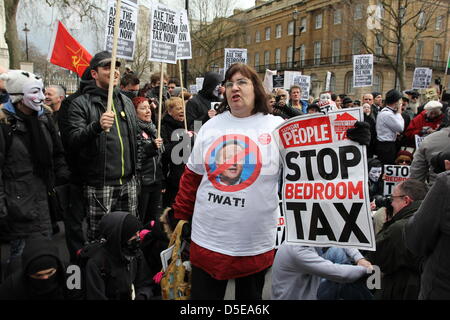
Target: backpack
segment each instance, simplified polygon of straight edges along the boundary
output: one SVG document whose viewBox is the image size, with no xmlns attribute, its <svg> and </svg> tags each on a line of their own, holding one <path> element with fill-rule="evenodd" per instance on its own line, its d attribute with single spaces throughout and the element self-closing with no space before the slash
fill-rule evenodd
<svg viewBox="0 0 450 320">
<path fill-rule="evenodd" d="M 182 233 L 183 225 L 188 222 L 185 220 L 180 220 L 177 225 L 171 237 L 169 247 L 174 246 L 170 262 L 160 281 L 161 291 L 163 300 L 189 300 L 191 292 L 191 270 L 187 269 L 185 263 L 183 265 L 181 244 L 182 242 Z"/>
<path fill-rule="evenodd" d="M 103 247 L 107 240 L 102 239 L 100 240 L 93 241 L 87 244 L 82 248 L 77 251 L 76 264 L 80 267 L 81 273 L 81 288 L 76 295 L 77 299 L 82 299 L 82 300 L 86 299 L 86 283 L 87 279 L 86 274 L 86 268 L 88 261 L 96 255 Z M 100 269 L 102 278 L 105 280 L 107 279 L 110 273 L 110 269 L 105 259 Z"/>
</svg>

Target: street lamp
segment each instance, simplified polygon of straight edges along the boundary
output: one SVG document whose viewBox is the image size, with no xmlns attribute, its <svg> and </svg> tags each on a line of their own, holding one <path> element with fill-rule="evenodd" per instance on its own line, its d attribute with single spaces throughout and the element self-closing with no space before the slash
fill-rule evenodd
<svg viewBox="0 0 450 320">
<path fill-rule="evenodd" d="M 27 34 L 30 30 L 27 27 L 27 23 L 25 23 L 25 27 L 22 31 L 26 32 L 25 33 L 26 43 L 26 51 L 27 63 L 29 60 L 28 49 L 28 45 Z"/>
<path fill-rule="evenodd" d="M 292 55 L 292 66 L 296 65 L 295 64 L 295 48 L 296 30 L 296 22 L 298 17 L 298 13 L 300 13 L 296 10 L 295 9 L 292 13 L 293 21 L 293 38 Z"/>
</svg>

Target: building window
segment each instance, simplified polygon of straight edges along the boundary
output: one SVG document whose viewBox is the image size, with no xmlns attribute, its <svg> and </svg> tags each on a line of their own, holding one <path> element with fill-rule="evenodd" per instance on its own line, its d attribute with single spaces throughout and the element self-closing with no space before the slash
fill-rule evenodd
<svg viewBox="0 0 450 320">
<path fill-rule="evenodd" d="M 334 92 L 336 91 L 336 78 L 334 73 L 331 73 L 330 84 L 329 91 Z M 324 85 L 324 89 L 326 89 L 327 73 L 325 76 Z"/>
<path fill-rule="evenodd" d="M 271 29 L 272 28 L 268 27 L 266 28 L 265 29 L 265 40 L 270 40 L 271 30 Z"/>
<path fill-rule="evenodd" d="M 254 60 L 254 64 L 256 70 L 259 67 L 260 63 L 260 56 L 258 51 L 256 54 L 255 52 Z"/>
<path fill-rule="evenodd" d="M 300 54 L 299 52 L 300 58 L 299 57 L 300 65 L 303 66 L 305 65 L 306 53 L 305 51 L 306 49 L 304 44 L 302 44 L 299 49 Z"/>
<path fill-rule="evenodd" d="M 321 54 L 321 43 L 322 42 L 318 41 L 314 43 L 314 64 L 316 65 L 320 64 Z"/>
<path fill-rule="evenodd" d="M 276 49 L 275 50 L 275 62 L 277 66 L 277 69 L 279 69 L 281 65 L 281 50 L 282 49 L 278 48 Z"/>
<path fill-rule="evenodd" d="M 333 64 L 338 63 L 340 62 L 341 48 L 341 41 L 340 39 L 336 39 L 332 41 L 332 62 Z"/>
<path fill-rule="evenodd" d="M 257 32 L 256 30 L 255 37 L 255 42 L 258 43 L 261 41 L 261 35 L 259 29 Z"/>
<path fill-rule="evenodd" d="M 354 90 L 353 85 L 353 72 L 351 71 L 352 72 L 348 72 L 345 77 L 345 93 L 348 94 L 352 94 Z"/>
<path fill-rule="evenodd" d="M 282 26 L 283 25 L 279 24 L 277 25 L 276 26 L 276 38 L 281 38 L 282 34 Z"/>
<path fill-rule="evenodd" d="M 382 89 L 382 75 L 379 73 L 375 73 L 373 79 L 373 88 L 372 86 L 373 91 L 378 92 L 383 92 Z"/>
<path fill-rule="evenodd" d="M 270 63 L 270 51 L 265 51 L 264 54 L 264 62 L 265 68 L 268 68 Z"/>
<path fill-rule="evenodd" d="M 294 21 L 290 21 L 289 23 L 288 21 L 288 25 L 287 32 L 288 30 L 288 35 L 293 35 L 294 23 Z"/>
<path fill-rule="evenodd" d="M 315 17 L 315 29 L 320 29 L 322 28 L 323 18 L 323 14 L 321 13 Z"/>
<path fill-rule="evenodd" d="M 421 11 L 418 18 L 417 25 L 418 28 L 422 28 L 425 27 L 426 17 L 426 15 L 424 11 Z"/>
<path fill-rule="evenodd" d="M 417 42 L 415 55 L 416 65 L 420 66 L 421 64 L 422 66 L 422 60 L 424 45 L 424 41 L 422 40 L 418 40 Z"/>
<path fill-rule="evenodd" d="M 442 29 L 444 16 L 440 16 L 436 17 L 436 23 L 435 27 L 437 31 L 441 30 Z"/>
<path fill-rule="evenodd" d="M 352 43 L 352 55 L 356 55 L 361 53 L 361 42 L 359 38 L 358 37 L 354 37 Z"/>
<path fill-rule="evenodd" d="M 333 21 L 334 25 L 341 24 L 342 22 L 342 13 L 341 9 L 338 9 L 334 11 L 334 17 Z"/>
<path fill-rule="evenodd" d="M 354 16 L 354 20 L 358 20 L 363 18 L 363 9 L 362 4 L 356 4 L 355 7 Z"/>
<path fill-rule="evenodd" d="M 293 62 L 292 57 L 293 57 L 292 54 L 292 49 L 293 47 L 291 46 L 287 48 L 286 55 L 286 62 L 288 63 L 288 67 L 291 68 L 292 66 L 292 60 Z"/>
<path fill-rule="evenodd" d="M 378 56 L 382 56 L 383 51 L 383 47 L 384 43 L 383 34 L 381 33 L 377 33 L 375 39 L 375 43 L 374 47 L 375 55 Z"/>
<path fill-rule="evenodd" d="M 434 46 L 433 55 L 433 65 L 434 67 L 438 67 L 441 59 L 441 53 L 442 45 L 438 43 L 437 42 Z"/>
<path fill-rule="evenodd" d="M 306 32 L 307 28 L 307 17 L 302 17 L 300 21 L 300 26 L 304 27 L 303 28 L 302 31 L 303 32 L 301 33 Z"/>
</svg>

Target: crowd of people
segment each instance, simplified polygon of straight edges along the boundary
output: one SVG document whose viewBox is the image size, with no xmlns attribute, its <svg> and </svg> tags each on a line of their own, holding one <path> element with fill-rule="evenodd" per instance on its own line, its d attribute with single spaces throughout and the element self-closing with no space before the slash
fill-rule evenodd
<svg viewBox="0 0 450 320">
<path fill-rule="evenodd" d="M 229 279 L 236 279 L 236 299 L 261 299 L 267 271 L 272 268 L 272 299 L 407 299 L 450 298 L 450 284 L 444 275 L 449 262 L 441 255 L 449 244 L 446 226 L 446 198 L 438 196 L 449 189 L 446 170 L 450 168 L 448 144 L 449 98 L 439 86 L 424 97 L 414 90 L 365 93 L 359 100 L 325 91 L 316 99 L 302 100 L 302 88 L 293 84 L 289 90 L 277 89 L 268 95 L 256 72 L 245 64 L 233 64 L 226 72 L 223 79 L 216 72 L 206 72 L 201 90 L 192 96 L 175 80 L 155 73 L 145 85 L 129 68 L 121 77 L 119 61 L 112 65 L 110 52 L 102 51 L 93 56 L 76 92 L 66 97 L 64 88 L 56 84 L 44 85 L 42 79 L 30 72 L 11 70 L 0 75 L 2 89 L 0 119 L 0 242 L 9 245 L 10 253 L 0 279 L 0 299 L 143 299 L 161 299 L 161 291 L 157 275 L 161 268 L 160 252 L 169 245 L 170 233 L 180 220 L 187 220 L 182 237 L 187 242 L 191 272 L 191 299 L 223 299 Z M 281 163 L 275 141 L 270 136 L 275 128 L 291 117 L 361 106 L 365 117 L 346 133 L 350 139 L 367 146 L 370 199 L 375 212 L 374 223 L 377 232 L 375 252 L 360 252 L 356 249 L 320 248 L 282 244 L 275 250 L 275 222 L 278 218 Z M 53 238 L 59 232 L 58 221 L 64 222 L 66 246 L 71 264 L 81 266 L 82 286 L 73 290 L 67 287 L 65 263 Z M 410 178 L 394 187 L 391 197 L 383 197 L 383 167 L 387 164 L 411 165 Z M 381 289 L 370 291 L 363 281 L 375 264 L 383 273 Z M 111 111 L 107 110 L 110 72 L 115 74 Z M 420 146 L 416 147 L 416 137 L 424 138 Z M 424 224 L 433 231 L 424 236 Z"/>
</svg>

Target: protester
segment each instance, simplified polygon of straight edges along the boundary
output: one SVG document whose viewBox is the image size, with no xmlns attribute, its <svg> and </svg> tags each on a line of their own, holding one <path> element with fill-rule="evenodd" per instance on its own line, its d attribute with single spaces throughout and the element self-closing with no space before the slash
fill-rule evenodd
<svg viewBox="0 0 450 320">
<path fill-rule="evenodd" d="M 180 86 L 180 84 L 178 80 L 174 79 L 170 79 L 168 82 L 167 86 L 167 90 L 170 96 L 172 97 L 176 96 L 173 91 L 174 91 L 175 88 Z"/>
<path fill-rule="evenodd" d="M 411 164 L 413 160 L 413 154 L 410 152 L 406 150 L 400 150 L 397 154 L 395 161 L 395 164 L 398 165 L 411 165 Z"/>
<path fill-rule="evenodd" d="M 127 73 L 122 76 L 122 77 L 120 81 L 120 89 L 121 93 L 122 93 L 130 99 L 132 99 L 138 96 L 139 92 L 139 88 L 140 82 L 139 78 L 133 73 Z"/>
<path fill-rule="evenodd" d="M 371 265 L 361 254 L 357 249 L 341 249 L 356 265 L 334 263 L 324 257 L 324 252 L 323 248 L 317 247 L 310 247 L 283 243 L 277 251 L 272 269 L 272 291 L 271 298 L 274 300 L 317 300 L 317 294 L 323 278 L 334 282 L 345 283 L 350 283 L 354 282 L 368 274 L 369 269 Z M 341 288 L 342 291 L 347 290 L 352 291 L 352 288 Z"/>
<path fill-rule="evenodd" d="M 342 109 L 348 108 L 352 108 L 353 106 L 353 100 L 349 97 L 345 97 L 343 100 L 342 105 Z"/>
<path fill-rule="evenodd" d="M 23 263 L 22 267 L 9 276 L 0 286 L 0 300 L 64 300 L 71 299 L 72 296 L 66 284 L 66 269 L 64 264 L 58 253 L 58 248 L 54 242 L 48 239 L 42 238 L 27 239 L 22 258 Z"/>
<path fill-rule="evenodd" d="M 111 53 L 103 51 L 96 54 L 90 62 L 91 76 L 95 81 L 88 83 L 83 90 L 83 94 L 73 100 L 68 110 L 66 131 L 68 148 L 79 155 L 78 164 L 84 170 L 80 172 L 83 183 L 83 195 L 86 205 L 88 225 L 88 240 L 94 240 L 99 238 L 98 223 L 104 215 L 112 211 L 124 210 L 136 216 L 137 211 L 136 168 L 136 114 L 132 102 L 115 87 L 113 95 L 112 111 L 106 111 L 110 75 L 111 69 L 115 70 L 114 85 L 117 86 L 120 75 L 118 69 L 121 64 L 117 61 L 115 67 L 111 66 Z"/>
<path fill-rule="evenodd" d="M 289 90 L 289 107 L 301 110 L 303 114 L 307 113 L 308 102 L 306 101 L 301 100 L 302 92 L 302 91 L 301 87 L 296 85 L 292 85 Z"/>
<path fill-rule="evenodd" d="M 289 100 L 289 95 L 288 91 L 287 91 L 283 89 L 277 89 L 276 94 L 276 103 L 280 106 L 284 106 L 288 104 Z"/>
<path fill-rule="evenodd" d="M 151 220 L 159 220 L 162 210 L 162 185 L 163 175 L 161 161 L 163 149 L 161 149 L 163 142 L 161 138 L 157 138 L 157 131 L 156 127 L 151 121 L 151 108 L 147 98 L 141 97 L 137 97 L 132 100 L 136 110 L 138 130 L 137 137 L 137 161 L 136 166 L 140 190 L 138 198 L 138 208 L 139 216 L 143 225 L 147 225 Z"/>
<path fill-rule="evenodd" d="M 314 103 L 312 104 L 310 104 L 307 109 L 307 113 L 309 114 L 320 113 L 321 111 L 321 109 L 318 104 Z"/>
<path fill-rule="evenodd" d="M 159 111 L 159 98 L 160 94 L 161 76 L 159 71 L 151 75 L 150 84 L 147 90 L 143 96 L 148 98 L 151 106 L 152 106 L 152 119 L 153 123 L 158 123 Z M 164 107 L 166 99 L 167 101 L 170 97 L 170 96 L 167 90 L 168 79 L 166 74 L 164 74 L 162 84 L 163 85 L 162 92 L 162 107 L 161 114 L 163 115 L 165 112 Z"/>
<path fill-rule="evenodd" d="M 368 123 L 370 127 L 371 136 L 371 140 L 369 146 L 367 147 L 368 157 L 368 158 L 372 158 L 376 153 L 376 123 L 375 119 L 372 114 L 372 112 L 371 105 L 368 103 L 364 103 L 362 107 L 363 108 L 364 118 L 364 122 Z"/>
<path fill-rule="evenodd" d="M 10 242 L 10 258 L 8 266 L 10 270 L 14 270 L 14 265 L 19 263 L 22 252 L 25 246 L 25 239 L 38 236 L 52 237 L 52 211 L 54 219 L 57 208 L 52 206 L 56 203 L 48 195 L 53 194 L 55 187 L 66 184 L 68 180 L 69 173 L 65 161 L 61 141 L 51 118 L 51 111 L 44 107 L 43 84 L 41 78 L 31 73 L 21 70 L 12 70 L 1 75 L 1 79 L 5 81 L 5 86 L 12 100 L 3 104 L 0 113 L 0 148 L 1 153 L 0 162 L 0 224 L 6 230 L 0 230 L 0 237 Z"/>
<path fill-rule="evenodd" d="M 103 217 L 100 223 L 99 229 L 101 237 L 105 240 L 104 244 L 87 260 L 85 274 L 86 296 L 87 300 L 131 300 L 134 294 L 136 300 L 149 300 L 152 296 L 152 281 L 148 267 L 140 249 L 140 241 L 139 232 L 142 228 L 138 219 L 134 216 L 125 212 L 112 212 Z M 132 285 L 135 288 L 133 293 Z"/>
<path fill-rule="evenodd" d="M 403 132 L 404 126 L 404 121 L 401 115 L 401 100 L 402 96 L 401 93 L 394 89 L 391 90 L 386 93 L 386 107 L 381 110 L 376 120 L 377 142 L 376 149 L 379 160 L 384 164 L 394 164 L 395 160 L 395 156 L 397 153 L 397 148 L 396 144 L 397 136 Z"/>
<path fill-rule="evenodd" d="M 372 114 L 374 115 L 375 119 L 377 119 L 379 112 L 383 109 L 382 100 L 383 102 L 382 94 L 379 92 L 372 92 L 373 101 L 372 108 Z"/>
<path fill-rule="evenodd" d="M 191 144 L 188 140 L 191 138 L 185 130 L 184 115 L 181 98 L 174 97 L 167 100 L 166 105 L 167 114 L 163 118 L 161 124 L 161 135 L 164 145 L 164 151 L 162 157 L 162 161 L 163 173 L 165 182 L 163 200 L 163 207 L 171 206 L 177 194 L 180 180 L 188 155 L 186 152 L 191 150 Z"/>
<path fill-rule="evenodd" d="M 52 116 L 54 120 L 54 122 L 58 129 L 58 117 L 61 104 L 65 97 L 64 89 L 61 86 L 57 85 L 50 85 L 52 86 L 48 86 L 45 90 L 45 104 L 51 108 L 53 112 L 52 111 Z"/>
<path fill-rule="evenodd" d="M 435 172 L 435 167 L 431 160 L 436 155 L 440 152 L 445 150 L 450 145 L 450 127 L 440 127 L 442 129 L 429 135 L 424 138 L 419 147 L 414 154 L 414 158 L 411 164 L 410 173 L 410 177 L 427 183 L 429 186 L 433 185 L 437 175 Z"/>
<path fill-rule="evenodd" d="M 236 287 L 235 294 L 237 299 L 261 299 L 266 270 L 272 265 L 274 254 L 274 242 L 276 230 L 273 223 L 278 215 L 278 187 L 280 162 L 278 149 L 273 138 L 269 138 L 272 132 L 284 120 L 269 114 L 267 99 L 261 81 L 255 71 L 247 65 L 236 63 L 227 70 L 225 76 L 226 94 L 218 115 L 209 121 L 200 129 L 192 152 L 180 182 L 184 187 L 179 189 L 173 209 L 175 219 L 192 220 L 192 230 L 190 248 L 190 259 L 192 266 L 192 299 L 223 299 L 228 279 L 235 279 Z M 249 148 L 262 151 L 261 160 L 265 172 L 249 179 L 254 168 L 248 160 L 243 170 L 242 179 L 237 185 L 222 185 L 217 179 L 219 174 L 238 163 L 238 159 L 228 158 L 227 164 L 220 166 L 216 163 L 216 154 L 224 147 L 226 142 L 239 144 L 241 148 Z M 238 199 L 241 203 L 236 206 L 226 206 L 217 199 L 225 197 Z M 368 127 L 354 129 L 361 130 L 368 133 Z M 231 170 L 237 173 L 240 168 L 236 167 Z M 349 132 L 348 136 L 352 137 L 355 132 Z"/>
<path fill-rule="evenodd" d="M 375 298 L 385 300 L 417 300 L 420 286 L 420 277 L 421 257 L 412 254 L 406 247 L 403 237 L 403 230 L 405 225 L 417 210 L 427 193 L 427 188 L 424 183 L 414 179 L 408 179 L 396 185 L 393 190 L 391 195 L 393 211 L 392 216 L 389 220 L 385 222 L 381 230 L 376 236 L 376 251 L 369 252 L 366 257 L 373 265 L 377 265 L 381 270 L 382 276 L 380 289 L 376 291 Z"/>
<path fill-rule="evenodd" d="M 381 178 L 382 170 L 383 170 L 382 163 L 376 158 L 371 158 L 368 162 L 368 173 L 369 195 L 371 203 L 374 200 L 375 196 L 382 196 L 383 194 L 383 182 Z"/>
<path fill-rule="evenodd" d="M 214 109 L 211 109 L 211 102 L 220 102 L 219 93 L 221 78 L 219 74 L 214 72 L 208 72 L 204 74 L 204 79 L 202 88 L 197 95 L 190 99 L 186 105 L 186 111 L 187 125 L 189 130 L 194 131 L 194 121 L 201 121 L 201 125 L 205 124 L 209 119 L 215 116 L 216 112 Z"/>
<path fill-rule="evenodd" d="M 422 112 L 412 119 L 408 127 L 405 132 L 405 136 L 409 141 L 410 144 L 415 145 L 415 135 L 421 136 L 425 136 L 434 132 L 439 128 L 444 117 L 444 115 L 442 112 L 442 104 L 438 101 L 429 101 L 425 106 Z"/>
<path fill-rule="evenodd" d="M 421 300 L 433 300 L 450 299 L 450 282 L 448 276 L 448 271 L 450 267 L 450 261 L 448 253 L 450 249 L 449 218 L 449 213 L 448 209 L 450 204 L 448 195 L 450 191 L 450 162 L 448 161 L 450 157 L 442 159 L 442 165 L 447 171 L 438 174 L 435 182 L 427 194 L 421 205 L 414 215 L 406 224 L 404 230 L 404 240 L 408 249 L 417 256 L 421 256 L 426 257 L 422 269 L 419 298 Z"/>
<path fill-rule="evenodd" d="M 418 110 L 418 108 L 420 105 L 418 98 L 420 97 L 420 93 L 416 90 L 407 90 L 409 91 L 405 91 L 405 93 L 408 99 L 410 100 L 408 105 L 414 115 L 416 115 Z"/>
</svg>

